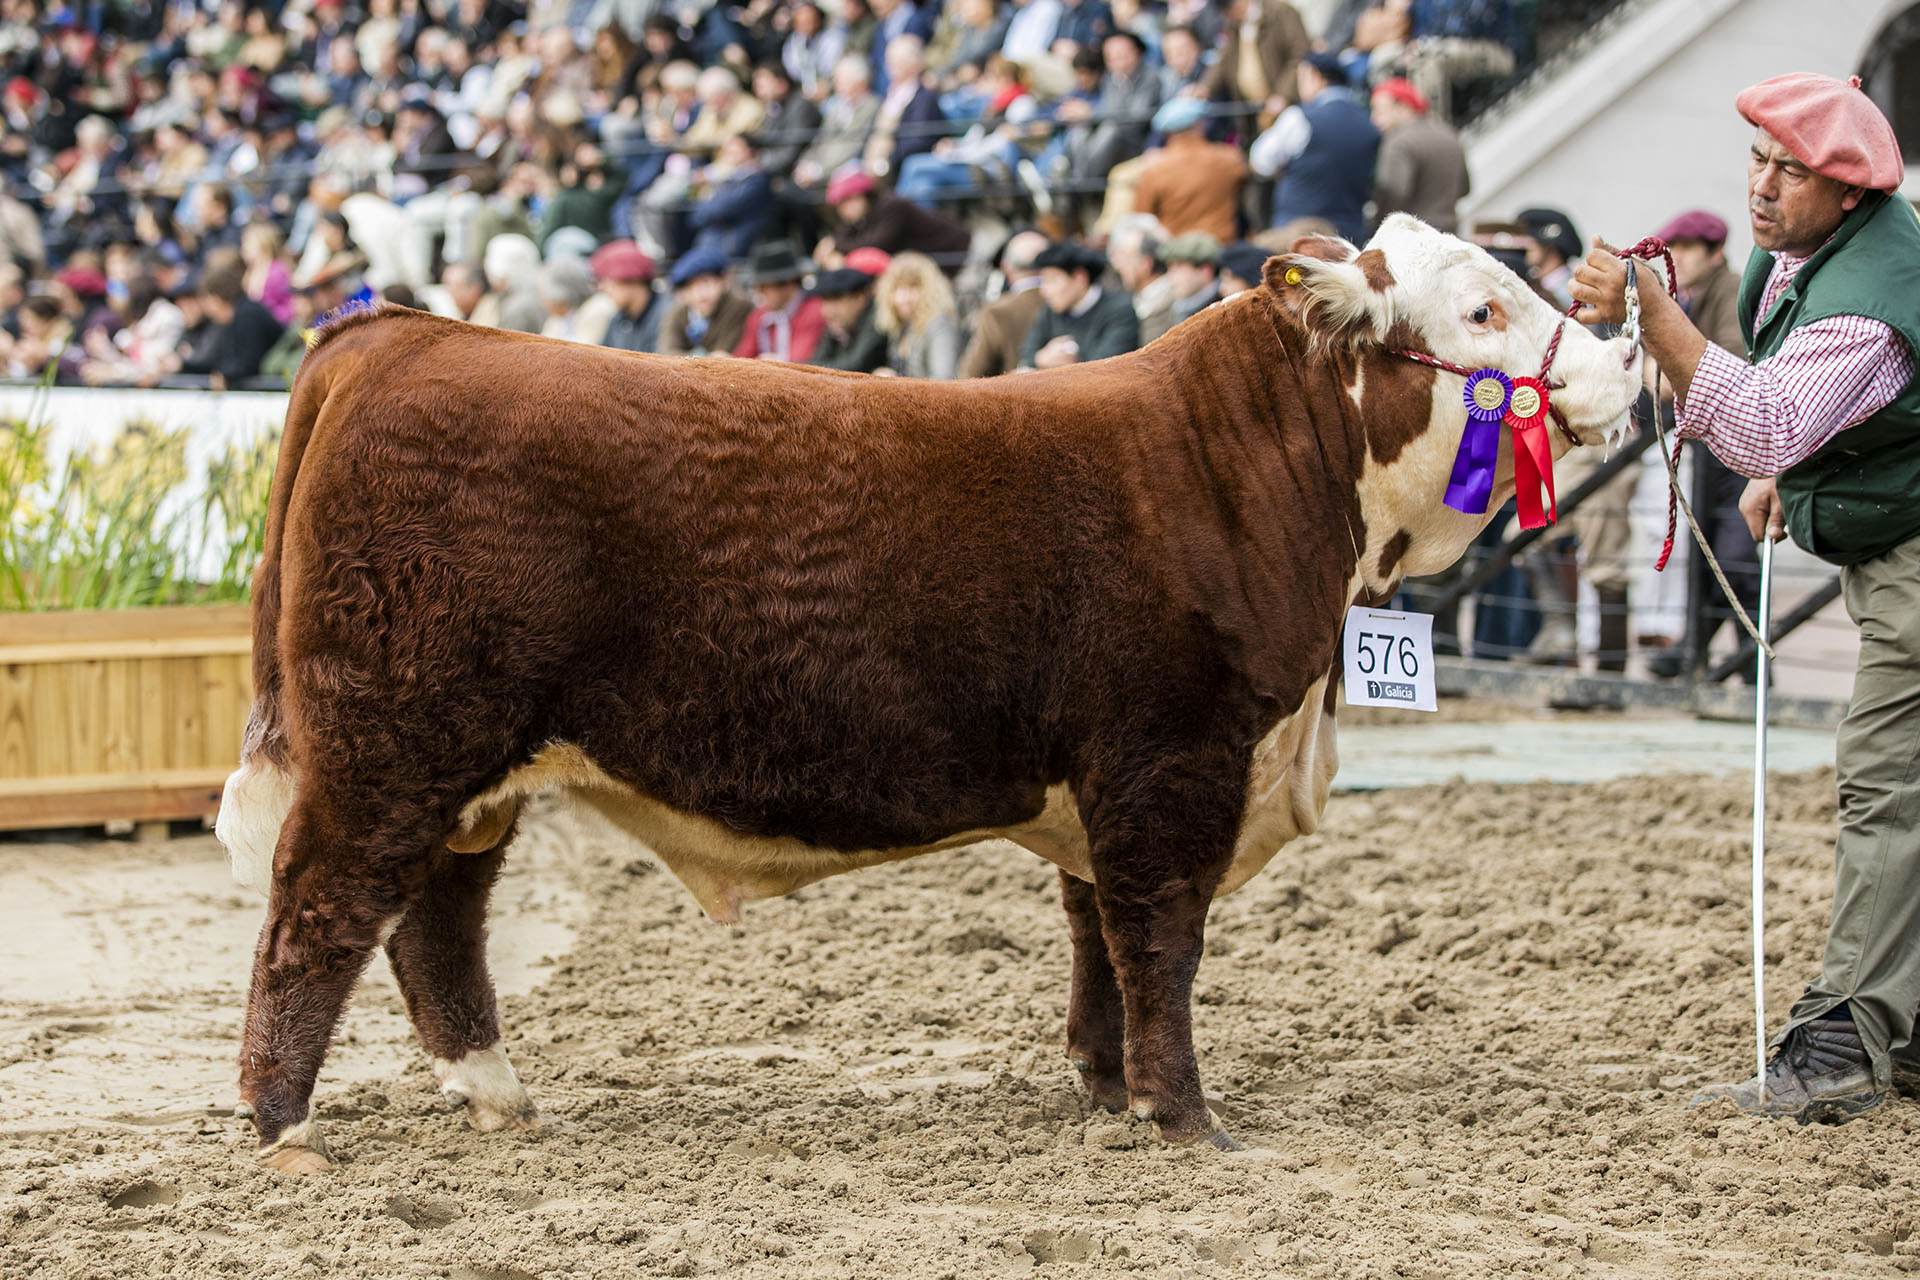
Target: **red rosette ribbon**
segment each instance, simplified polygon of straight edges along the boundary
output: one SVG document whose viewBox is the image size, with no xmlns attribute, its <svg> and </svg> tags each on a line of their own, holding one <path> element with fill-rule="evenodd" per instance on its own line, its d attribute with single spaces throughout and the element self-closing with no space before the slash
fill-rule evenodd
<svg viewBox="0 0 1920 1280">
<path fill-rule="evenodd" d="M 1554 486 L 1551 444 L 1546 429 L 1550 406 L 1548 389 L 1538 378 L 1518 377 L 1512 379 L 1512 392 L 1504 421 L 1513 431 L 1517 506 L 1522 529 L 1535 529 L 1557 521 L 1557 506 Z M 1543 485 L 1547 496 L 1546 509 L 1542 508 L 1539 494 Z"/>
</svg>

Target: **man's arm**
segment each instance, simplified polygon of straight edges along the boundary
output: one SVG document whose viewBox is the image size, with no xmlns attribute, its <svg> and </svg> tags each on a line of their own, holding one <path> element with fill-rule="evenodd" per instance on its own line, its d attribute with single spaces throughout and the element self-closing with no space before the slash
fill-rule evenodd
<svg viewBox="0 0 1920 1280">
<path fill-rule="evenodd" d="M 1296 104 L 1283 111 L 1271 127 L 1257 137 L 1251 145 L 1249 158 L 1252 170 L 1264 177 L 1273 177 L 1290 164 L 1304 151 L 1311 138 L 1311 125 L 1305 114 Z"/>
<path fill-rule="evenodd" d="M 1684 398 L 1708 343 L 1675 300 L 1668 296 L 1659 274 L 1643 263 L 1637 274 L 1641 304 L 1642 341 L 1649 356 L 1656 360 L 1678 396 Z M 1625 319 L 1626 264 L 1597 236 L 1594 248 L 1576 270 L 1569 289 L 1574 299 L 1583 305 L 1573 318 L 1581 324 L 1622 324 Z"/>
</svg>

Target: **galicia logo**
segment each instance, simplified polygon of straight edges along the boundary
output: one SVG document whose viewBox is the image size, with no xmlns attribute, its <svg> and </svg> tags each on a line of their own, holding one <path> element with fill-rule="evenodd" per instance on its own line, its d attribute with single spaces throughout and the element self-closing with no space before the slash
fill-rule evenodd
<svg viewBox="0 0 1920 1280">
<path fill-rule="evenodd" d="M 1367 680 L 1367 697 L 1392 699 L 1412 703 L 1416 701 L 1415 685 L 1410 683 Z"/>
</svg>

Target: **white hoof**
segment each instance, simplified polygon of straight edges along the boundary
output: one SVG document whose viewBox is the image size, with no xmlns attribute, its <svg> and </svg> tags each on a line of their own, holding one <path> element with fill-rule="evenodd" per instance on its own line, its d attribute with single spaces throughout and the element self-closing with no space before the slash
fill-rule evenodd
<svg viewBox="0 0 1920 1280">
<path fill-rule="evenodd" d="M 531 1099 L 519 1082 L 503 1050 L 497 1044 L 486 1049 L 473 1051 L 455 1061 L 434 1059 L 432 1065 L 443 1096 L 454 1108 L 465 1108 L 469 1126 L 482 1133 L 535 1126 L 540 1119 Z"/>
<path fill-rule="evenodd" d="M 285 1130 L 276 1141 L 258 1150 L 257 1157 L 269 1167 L 284 1173 L 300 1175 L 322 1172 L 332 1168 L 333 1164 L 316 1121 L 310 1118 Z"/>
</svg>

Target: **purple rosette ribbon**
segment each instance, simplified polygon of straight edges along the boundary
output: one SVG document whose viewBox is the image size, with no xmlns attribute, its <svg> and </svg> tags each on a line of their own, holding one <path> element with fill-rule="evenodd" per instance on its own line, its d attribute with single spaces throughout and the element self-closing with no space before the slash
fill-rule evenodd
<svg viewBox="0 0 1920 1280">
<path fill-rule="evenodd" d="M 1489 504 L 1502 424 L 1512 398 L 1512 381 L 1498 369 L 1482 368 L 1469 376 L 1463 392 L 1468 418 L 1444 498 L 1446 506 L 1466 514 L 1485 514 Z"/>
</svg>

